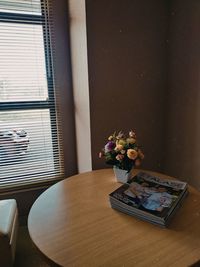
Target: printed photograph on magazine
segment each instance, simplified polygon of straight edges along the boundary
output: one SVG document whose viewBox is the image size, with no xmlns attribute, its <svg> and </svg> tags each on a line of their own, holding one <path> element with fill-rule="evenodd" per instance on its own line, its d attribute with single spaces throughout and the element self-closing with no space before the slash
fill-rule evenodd
<svg viewBox="0 0 200 267">
<path fill-rule="evenodd" d="M 168 213 L 171 208 L 175 206 L 184 193 L 186 189 L 187 185 L 186 183 L 174 180 L 166 180 L 156 177 L 154 177 L 148 174 L 142 172 L 139 173 L 129 181 L 129 183 L 123 185 L 112 193 L 111 192 L 110 196 L 130 206 L 142 211 L 146 211 L 151 214 L 155 215 L 159 217 L 165 217 Z"/>
</svg>

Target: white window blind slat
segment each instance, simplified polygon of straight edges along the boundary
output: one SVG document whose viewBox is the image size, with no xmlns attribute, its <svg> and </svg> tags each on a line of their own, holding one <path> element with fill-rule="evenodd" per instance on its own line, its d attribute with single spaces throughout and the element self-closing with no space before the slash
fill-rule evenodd
<svg viewBox="0 0 200 267">
<path fill-rule="evenodd" d="M 16 0 L 10 1 L 12 0 L 2 0 L 0 3 L 0 11 L 5 12 L 11 13 L 9 12 L 15 13 L 32 14 L 41 14 L 41 9 L 40 0 L 22 0 L 20 1 Z"/>
<path fill-rule="evenodd" d="M 46 12 L 51 8 L 48 0 L 43 1 L 37 0 L 10 0 L 6 1 L 0 0 L 0 191 L 9 188 L 18 188 L 22 186 L 29 186 L 32 184 L 39 184 L 63 178 L 64 172 L 63 166 L 62 145 L 62 139 L 59 130 L 59 116 L 56 106 L 56 99 L 57 93 L 54 87 L 53 72 L 51 53 L 51 39 L 49 35 L 50 17 Z"/>
</svg>

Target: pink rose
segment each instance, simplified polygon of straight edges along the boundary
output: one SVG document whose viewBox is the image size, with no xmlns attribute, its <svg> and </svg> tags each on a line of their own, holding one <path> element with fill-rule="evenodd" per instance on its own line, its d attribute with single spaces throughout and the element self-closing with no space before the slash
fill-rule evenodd
<svg viewBox="0 0 200 267">
<path fill-rule="evenodd" d="M 130 137 L 135 139 L 136 137 L 136 135 L 134 131 L 132 129 L 129 133 L 129 135 Z"/>
<path fill-rule="evenodd" d="M 122 161 L 124 157 L 124 155 L 118 154 L 116 157 L 116 158 L 118 161 Z"/>
</svg>

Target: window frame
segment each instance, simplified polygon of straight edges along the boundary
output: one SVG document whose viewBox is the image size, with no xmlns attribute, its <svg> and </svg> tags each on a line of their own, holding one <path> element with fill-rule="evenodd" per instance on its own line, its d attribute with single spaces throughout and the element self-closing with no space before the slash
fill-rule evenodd
<svg viewBox="0 0 200 267">
<path fill-rule="evenodd" d="M 55 163 L 55 150 L 58 150 L 58 142 L 57 121 L 50 118 L 55 118 L 56 111 L 55 102 L 54 85 L 52 65 L 52 57 L 51 53 L 52 49 L 51 45 L 49 25 L 43 22 L 48 14 L 46 9 L 44 0 L 41 0 L 41 15 L 33 14 L 24 14 L 8 12 L 0 12 L 0 22 L 4 23 L 19 23 L 31 25 L 41 25 L 43 32 L 43 43 L 44 47 L 46 75 L 47 83 L 48 97 L 46 100 L 24 101 L 6 101 L 0 102 L 0 112 L 3 111 L 27 110 L 42 109 L 49 110 L 51 130 L 53 154 L 54 160 L 54 164 L 55 172 L 58 167 Z"/>
<path fill-rule="evenodd" d="M 53 66 L 52 75 L 52 82 L 54 82 L 55 90 L 55 96 L 56 101 L 53 108 L 50 99 L 48 101 L 18 101 L 17 103 L 11 102 L 0 102 L 0 111 L 14 110 L 33 109 L 41 108 L 42 105 L 44 109 L 49 108 L 58 110 L 61 115 L 58 127 L 62 140 L 64 176 L 66 178 L 78 173 L 77 148 L 76 140 L 75 119 L 75 107 L 73 91 L 72 78 L 71 56 L 70 41 L 70 29 L 69 22 L 70 24 L 68 1 L 64 0 L 57 1 L 55 0 L 40 0 L 44 3 L 50 3 L 51 7 L 50 17 L 51 21 L 48 31 L 50 31 L 49 38 L 49 42 L 51 45 L 52 50 L 51 51 L 52 55 L 51 60 L 53 61 L 52 68 Z M 26 190 L 41 188 L 45 188 L 57 181 L 53 180 L 51 181 L 44 181 L 43 183 L 30 185 L 26 187 L 13 188 L 8 188 L 5 192 L 18 192 Z M 9 13 L 1 12 L 0 20 L 6 21 Z M 11 16 L 14 21 L 18 15 L 12 13 Z M 20 13 L 20 17 L 24 17 L 27 21 L 27 16 L 21 15 Z M 61 96 L 57 100 L 57 95 Z M 38 17 L 38 14 L 33 17 Z M 70 140 L 70 148 L 69 146 L 69 139 Z M 69 154 L 69 147 L 71 152 Z M 0 192 L 1 196 L 3 192 Z M 30 15 L 28 15 L 29 19 Z"/>
</svg>

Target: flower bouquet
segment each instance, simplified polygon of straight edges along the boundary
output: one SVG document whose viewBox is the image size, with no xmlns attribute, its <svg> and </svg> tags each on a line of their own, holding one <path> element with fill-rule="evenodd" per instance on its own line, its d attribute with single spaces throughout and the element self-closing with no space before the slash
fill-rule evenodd
<svg viewBox="0 0 200 267">
<path fill-rule="evenodd" d="M 140 147 L 137 142 L 135 132 L 131 130 L 128 135 L 129 136 L 125 136 L 123 132 L 120 131 L 117 135 L 116 132 L 110 136 L 109 137 L 107 142 L 102 150 L 99 154 L 100 158 L 104 157 L 106 163 L 114 166 L 119 169 L 124 170 L 128 173 L 129 173 L 134 166 L 139 166 L 144 157 L 144 155 Z"/>
</svg>

